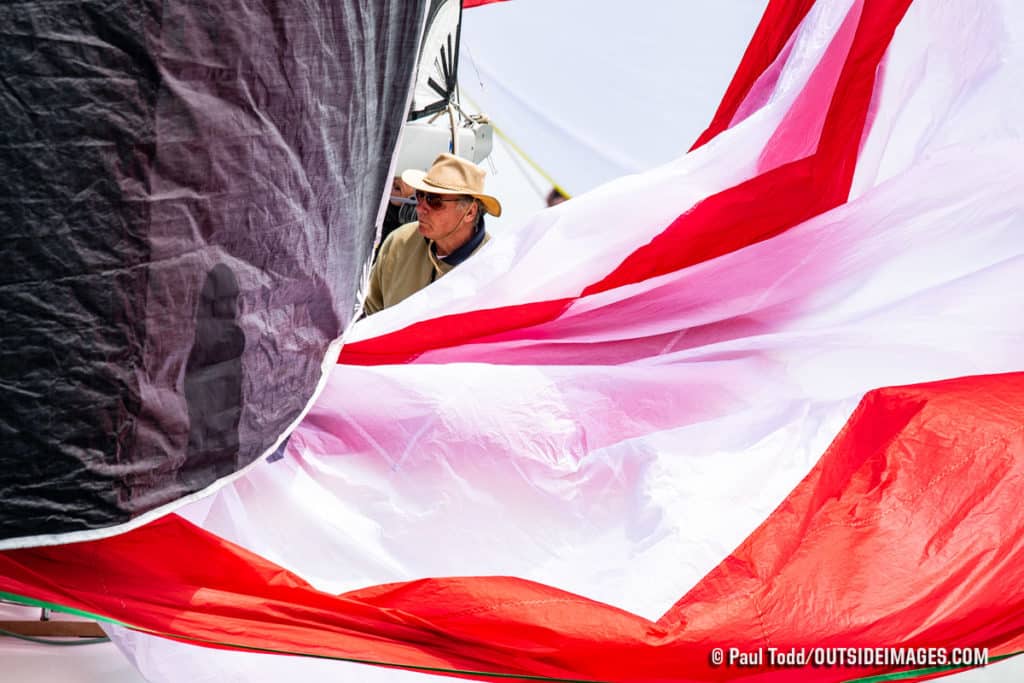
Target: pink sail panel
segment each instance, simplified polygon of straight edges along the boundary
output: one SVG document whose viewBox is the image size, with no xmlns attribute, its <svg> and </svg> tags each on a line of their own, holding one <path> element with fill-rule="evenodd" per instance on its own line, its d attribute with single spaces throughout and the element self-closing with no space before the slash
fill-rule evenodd
<svg viewBox="0 0 1024 683">
<path fill-rule="evenodd" d="M 993 657 L 1018 651 L 1024 644 L 1024 597 L 1016 590 L 1024 579 L 1024 520 L 1015 512 L 1024 465 L 1024 372 L 881 390 L 866 395 L 839 436 L 811 472 L 753 534 L 657 622 L 550 587 L 511 577 L 452 577 L 378 586 L 335 597 L 317 590 L 284 569 L 173 516 L 115 538 L 58 547 L 9 551 L 0 556 L 0 591 L 67 606 L 148 631 L 211 645 L 323 656 L 465 673 L 539 676 L 551 680 L 661 681 L 686 673 L 687 681 L 737 680 L 757 673 L 760 680 L 840 680 L 887 671 L 888 667 L 714 667 L 707 663 L 712 648 L 726 646 L 752 653 L 767 647 L 811 651 L 815 648 L 981 646 Z M 940 516 L 919 514 L 922 509 L 949 511 Z"/>
<path fill-rule="evenodd" d="M 735 123 L 735 117 L 754 86 L 768 72 L 814 4 L 816 0 L 791 0 L 770 2 L 761 20 L 737 70 L 710 124 L 692 146 L 691 151 L 702 146 Z"/>
<path fill-rule="evenodd" d="M 685 268 L 768 238 L 842 203 L 848 194 L 877 69 L 893 33 L 909 2 L 864 5 L 855 1 L 830 42 L 835 49 L 826 50 L 818 67 L 763 151 L 775 164 L 755 177 L 708 197 L 675 220 L 649 243 L 640 247 L 608 274 L 582 289 L 581 297 Z M 564 308 L 565 300 L 553 300 L 498 309 L 485 310 L 424 321 L 383 337 L 360 341 L 344 346 L 338 362 L 360 364 L 409 361 L 423 350 L 466 343 L 556 317 Z M 807 117 L 817 115 L 823 119 L 820 136 L 808 157 L 803 144 L 791 145 L 789 129 L 804 130 Z"/>
</svg>

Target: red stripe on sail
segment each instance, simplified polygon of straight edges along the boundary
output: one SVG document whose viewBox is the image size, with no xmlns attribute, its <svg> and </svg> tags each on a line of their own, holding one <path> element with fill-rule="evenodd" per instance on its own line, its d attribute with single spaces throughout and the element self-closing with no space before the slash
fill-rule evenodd
<svg viewBox="0 0 1024 683">
<path fill-rule="evenodd" d="M 0 591 L 71 607 L 176 638 L 244 649 L 267 650 L 448 670 L 602 681 L 717 680 L 842 680 L 909 667 L 712 667 L 708 660 L 713 647 L 733 647 L 745 652 L 836 647 L 988 647 L 990 656 L 1020 651 L 1024 640 L 1024 517 L 1017 512 L 1024 487 L 1024 372 L 877 390 L 866 395 L 851 419 L 808 476 L 746 541 L 655 623 L 616 608 L 537 583 L 506 577 L 432 579 L 372 587 L 335 597 L 318 591 L 290 572 L 173 516 L 122 535 L 98 541 L 0 552 Z"/>
<path fill-rule="evenodd" d="M 691 148 L 696 149 L 730 127 L 740 106 L 746 98 L 754 84 L 773 63 L 814 4 L 815 0 L 772 0 L 766 10 L 708 128 L 700 135 Z"/>
<path fill-rule="evenodd" d="M 515 578 L 450 578 L 379 586 L 337 597 L 318 591 L 285 569 L 171 515 L 141 528 L 98 541 L 0 552 L 0 591 L 85 611 L 148 631 L 199 643 L 451 670 L 525 674 L 559 678 L 596 678 L 609 659 L 595 649 L 596 640 L 641 645 L 652 626 L 646 619 L 552 588 Z M 571 653 L 567 669 L 561 650 Z"/>
<path fill-rule="evenodd" d="M 499 2 L 506 1 L 504 0 L 463 0 L 462 5 L 463 9 L 467 9 L 494 3 Z"/>
<path fill-rule="evenodd" d="M 814 154 L 794 160 L 703 200 L 678 218 L 650 242 L 631 253 L 614 271 L 582 291 L 583 297 L 688 267 L 767 239 L 843 203 L 847 198 L 869 109 L 878 66 L 910 1 L 876 2 L 862 0 L 854 5 L 844 28 L 855 33 L 834 86 L 822 94 L 832 93 L 829 104 L 804 98 L 799 106 L 826 111 Z M 501 332 L 555 320 L 573 298 L 450 315 L 427 320 L 388 334 L 344 346 L 338 362 L 365 365 L 410 362 L 426 351 L 488 340 Z M 789 117 L 783 126 L 798 127 L 805 123 L 804 116 Z M 813 78 L 807 89 L 822 93 L 821 83 Z M 772 141 L 782 146 L 787 139 L 782 130 Z M 826 69 L 816 74 L 825 79 L 830 75 Z M 774 149 L 776 157 L 784 151 Z"/>
<path fill-rule="evenodd" d="M 892 37 L 910 2 L 867 3 L 857 18 L 858 4 L 854 4 L 844 28 L 856 30 L 824 120 L 816 151 L 810 156 L 791 161 L 705 200 L 680 217 L 648 244 L 638 249 L 607 277 L 584 290 L 584 296 L 671 272 L 717 257 L 771 237 L 845 202 L 851 185 L 879 64 Z M 783 123 L 772 142 L 785 138 L 786 129 L 805 125 L 805 116 L 791 116 Z M 821 102 L 798 101 L 797 105 L 812 109 L 820 107 Z M 807 88 L 821 88 L 813 77 Z M 834 40 L 842 39 L 842 29 Z"/>
<path fill-rule="evenodd" d="M 1017 503 L 1024 492 L 1024 373 L 961 378 L 922 385 L 874 390 L 866 395 L 843 430 L 808 476 L 753 534 L 658 622 L 660 626 L 710 646 L 727 642 L 738 648 L 765 646 L 874 647 L 921 646 L 988 647 L 991 655 L 1020 651 L 1024 642 L 1024 520 Z M 810 679 L 823 669 L 795 671 Z M 846 668 L 846 677 L 855 678 L 856 670 Z"/>
<path fill-rule="evenodd" d="M 398 364 L 413 361 L 421 352 L 467 343 L 478 343 L 500 337 L 501 333 L 530 327 L 557 319 L 574 300 L 567 298 L 449 315 L 418 322 L 398 331 L 371 339 L 345 345 L 340 353 L 338 362 L 352 365 L 369 365 Z"/>
</svg>

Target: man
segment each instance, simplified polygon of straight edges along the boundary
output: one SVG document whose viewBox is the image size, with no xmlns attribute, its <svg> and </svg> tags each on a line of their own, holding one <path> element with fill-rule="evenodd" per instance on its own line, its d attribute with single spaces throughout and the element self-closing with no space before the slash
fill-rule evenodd
<svg viewBox="0 0 1024 683">
<path fill-rule="evenodd" d="M 484 170 L 465 159 L 446 153 L 439 156 L 428 171 L 408 170 L 402 174 L 401 179 L 415 190 L 417 221 L 399 227 L 384 240 L 377 260 L 371 272 L 369 288 L 364 305 L 365 314 L 370 315 L 398 303 L 431 283 L 474 254 L 489 238 L 484 227 L 483 212 L 500 217 L 501 211 L 500 201 L 484 192 Z"/>
<path fill-rule="evenodd" d="M 393 178 L 390 198 L 382 224 L 381 243 L 396 229 L 400 226 L 415 220 L 415 205 L 414 190 L 397 176 Z M 379 245 L 377 251 L 379 254 Z"/>
</svg>

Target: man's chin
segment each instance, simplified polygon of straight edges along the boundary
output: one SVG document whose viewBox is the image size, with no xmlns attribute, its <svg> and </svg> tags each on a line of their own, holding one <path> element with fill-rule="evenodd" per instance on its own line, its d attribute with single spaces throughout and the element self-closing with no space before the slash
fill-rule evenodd
<svg viewBox="0 0 1024 683">
<path fill-rule="evenodd" d="M 425 226 L 421 221 L 417 228 L 419 233 L 423 236 L 429 239 L 431 230 L 430 230 L 429 226 Z"/>
</svg>

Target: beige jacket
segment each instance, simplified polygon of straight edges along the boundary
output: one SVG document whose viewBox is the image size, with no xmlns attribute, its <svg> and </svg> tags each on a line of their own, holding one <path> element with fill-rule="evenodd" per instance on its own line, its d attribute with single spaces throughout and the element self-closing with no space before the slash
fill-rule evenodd
<svg viewBox="0 0 1024 683">
<path fill-rule="evenodd" d="M 387 237 L 381 247 L 378 258 L 371 271 L 368 293 L 364 303 L 364 314 L 370 315 L 398 303 L 431 283 L 453 269 L 454 265 L 436 256 L 431 242 L 419 234 L 417 221 L 399 227 Z M 470 255 L 475 254 L 490 238 L 485 232 L 483 239 Z"/>
</svg>

